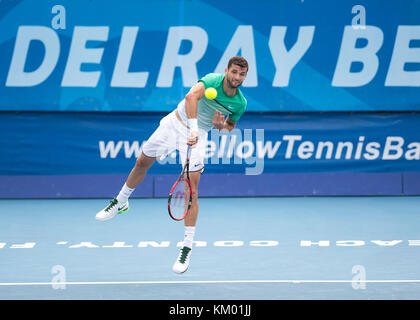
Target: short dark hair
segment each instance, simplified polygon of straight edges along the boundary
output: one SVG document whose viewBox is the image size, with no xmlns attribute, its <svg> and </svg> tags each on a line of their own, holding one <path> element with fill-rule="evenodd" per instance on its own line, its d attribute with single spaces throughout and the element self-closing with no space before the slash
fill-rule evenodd
<svg viewBox="0 0 420 320">
<path fill-rule="evenodd" d="M 248 72 L 248 63 L 246 59 L 240 56 L 235 56 L 231 58 L 228 63 L 228 69 L 230 68 L 232 64 L 234 64 L 240 66 L 242 68 L 246 68 Z"/>
</svg>

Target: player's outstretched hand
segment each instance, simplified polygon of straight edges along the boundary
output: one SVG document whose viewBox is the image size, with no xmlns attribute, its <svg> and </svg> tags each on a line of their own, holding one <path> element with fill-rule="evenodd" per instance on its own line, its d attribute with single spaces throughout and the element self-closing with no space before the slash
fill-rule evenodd
<svg viewBox="0 0 420 320">
<path fill-rule="evenodd" d="M 213 126 L 218 130 L 222 130 L 224 127 L 224 123 L 225 121 L 224 116 L 221 112 L 217 111 L 215 111 L 212 122 Z"/>
</svg>

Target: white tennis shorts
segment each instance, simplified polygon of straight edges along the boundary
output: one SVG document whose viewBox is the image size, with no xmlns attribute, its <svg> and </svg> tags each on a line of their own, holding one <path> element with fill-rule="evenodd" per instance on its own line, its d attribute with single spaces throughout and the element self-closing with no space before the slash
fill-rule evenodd
<svg viewBox="0 0 420 320">
<path fill-rule="evenodd" d="M 178 149 L 182 165 L 185 164 L 187 148 L 187 142 L 188 128 L 178 120 L 174 111 L 161 119 L 159 126 L 155 131 L 143 145 L 142 147 L 142 151 L 146 156 L 160 158 L 161 156 L 168 155 Z M 190 172 L 203 171 L 204 167 L 204 157 L 207 144 L 207 140 L 208 132 L 199 128 L 198 136 L 199 138 L 197 144 L 190 150 L 190 161 L 189 170 Z"/>
</svg>

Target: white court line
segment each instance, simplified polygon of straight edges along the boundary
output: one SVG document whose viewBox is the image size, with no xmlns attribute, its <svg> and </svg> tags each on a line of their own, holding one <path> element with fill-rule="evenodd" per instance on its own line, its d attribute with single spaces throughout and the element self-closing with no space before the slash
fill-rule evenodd
<svg viewBox="0 0 420 320">
<path fill-rule="evenodd" d="M 420 283 L 420 280 L 350 280 L 196 280 L 192 281 L 131 281 L 109 282 L 58 282 L 60 281 L 52 282 L 30 282 L 0 283 L 0 286 L 24 286 L 61 285 L 131 285 L 135 284 L 142 285 L 165 284 L 202 284 L 239 283 L 237 284 L 246 283 L 291 283 L 295 284 L 300 283 L 371 283 Z"/>
</svg>

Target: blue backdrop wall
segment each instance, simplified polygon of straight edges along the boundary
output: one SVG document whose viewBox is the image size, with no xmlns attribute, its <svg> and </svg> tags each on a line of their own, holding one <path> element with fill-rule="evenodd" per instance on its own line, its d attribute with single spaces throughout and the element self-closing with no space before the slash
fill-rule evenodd
<svg viewBox="0 0 420 320">
<path fill-rule="evenodd" d="M 95 1 L 73 0 L 54 1 L 4 0 L 0 2 L 0 160 L 0 198 L 51 197 L 110 197 L 118 191 L 140 152 L 142 144 L 158 125 L 159 119 L 173 109 L 198 79 L 210 72 L 223 72 L 231 55 L 241 55 L 248 59 L 250 68 L 242 89 L 248 102 L 247 111 L 231 135 L 221 135 L 214 131 L 209 132 L 205 176 L 200 185 L 202 195 L 212 196 L 283 195 L 402 195 L 419 194 L 420 126 L 420 2 L 408 0 L 396 2 L 378 0 L 344 1 L 327 0 L 273 1 L 234 0 L 226 2 L 214 0 Z M 135 197 L 166 196 L 169 186 L 180 167 L 176 151 L 157 162 Z"/>
</svg>

